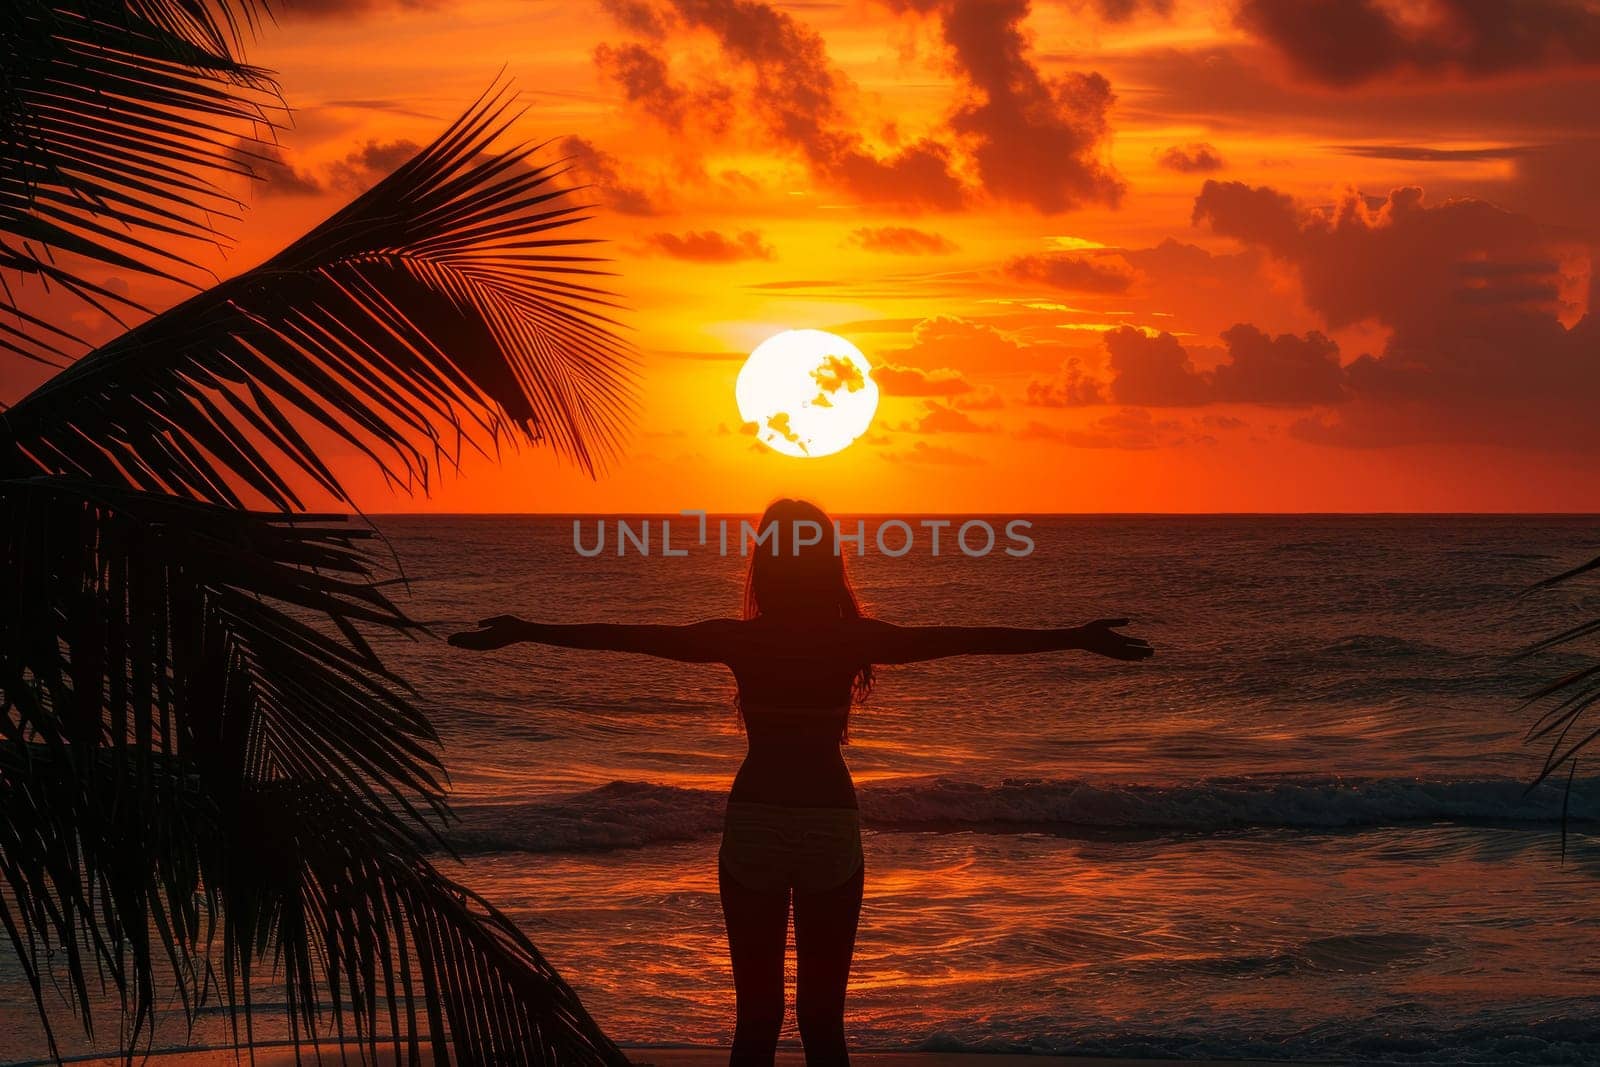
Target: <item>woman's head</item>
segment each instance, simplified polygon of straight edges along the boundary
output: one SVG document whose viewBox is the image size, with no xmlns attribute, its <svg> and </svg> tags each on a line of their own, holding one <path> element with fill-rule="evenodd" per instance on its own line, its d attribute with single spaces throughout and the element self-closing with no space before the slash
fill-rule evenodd
<svg viewBox="0 0 1600 1067">
<path fill-rule="evenodd" d="M 819 507 L 806 501 L 783 499 L 772 503 L 761 516 L 748 549 L 751 556 L 745 591 L 745 618 L 824 618 L 857 617 L 860 613 L 846 574 L 843 554 L 835 551 L 833 523 Z"/>
<path fill-rule="evenodd" d="M 751 546 L 744 602 L 744 617 L 796 622 L 860 617 L 862 613 L 846 572 L 844 553 L 837 548 L 834 523 L 815 503 L 781 498 L 768 507 L 759 520 Z M 872 688 L 872 670 L 868 664 L 856 675 L 853 690 L 859 700 Z"/>
</svg>

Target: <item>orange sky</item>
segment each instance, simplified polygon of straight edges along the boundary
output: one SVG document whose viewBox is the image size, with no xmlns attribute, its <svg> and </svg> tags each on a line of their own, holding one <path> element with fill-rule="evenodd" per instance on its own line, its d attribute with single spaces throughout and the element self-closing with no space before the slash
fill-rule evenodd
<svg viewBox="0 0 1600 1067">
<path fill-rule="evenodd" d="M 246 195 L 252 205 L 220 274 L 262 259 L 431 138 L 505 68 L 530 105 L 521 132 L 572 153 L 609 208 L 601 220 L 643 361 L 640 418 L 626 456 L 595 482 L 537 450 L 477 464 L 417 502 L 391 496 L 357 466 L 346 466 L 368 510 L 525 511 L 750 510 L 778 495 L 811 495 L 833 510 L 1188 511 L 1600 510 L 1600 327 L 1588 314 L 1600 213 L 1588 188 L 1600 157 L 1600 16 L 1586 3 L 1349 0 L 1329 3 L 944 0 L 621 0 L 595 5 L 537 0 L 307 0 L 263 32 L 248 58 L 277 72 L 296 119 L 281 137 L 284 163 Z M 878 366 L 885 398 L 871 434 L 831 458 L 801 461 L 767 451 L 742 432 L 732 388 L 743 355 L 768 334 L 801 326 L 844 334 Z"/>
</svg>

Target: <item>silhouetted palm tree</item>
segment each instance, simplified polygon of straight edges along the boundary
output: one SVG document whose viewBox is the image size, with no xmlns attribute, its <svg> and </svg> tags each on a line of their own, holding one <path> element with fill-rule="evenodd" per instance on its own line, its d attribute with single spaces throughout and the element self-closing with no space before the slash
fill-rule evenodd
<svg viewBox="0 0 1600 1067">
<path fill-rule="evenodd" d="M 430 864 L 446 802 L 436 733 L 362 633 L 421 631 L 386 595 L 360 543 L 371 533 L 334 515 L 304 514 L 303 493 L 350 499 L 307 435 L 342 438 L 403 487 L 418 487 L 466 447 L 541 439 L 590 470 L 615 446 L 633 370 L 571 227 L 585 210 L 526 147 L 493 150 L 514 117 L 494 91 L 390 177 L 259 267 L 208 288 L 89 352 L 57 316 L 27 309 L 44 287 L 108 315 L 142 313 L 105 269 L 183 280 L 194 242 L 213 241 L 234 203 L 212 179 L 250 167 L 250 136 L 268 134 L 278 105 L 270 76 L 235 59 L 241 37 L 264 12 L 255 0 L 10 0 L 0 39 L 0 349 L 63 368 L 0 417 L 0 914 L 58 1058 L 55 1014 L 68 1011 L 94 1040 L 95 992 L 109 988 L 123 1049 L 148 1041 L 158 998 L 175 990 L 191 1022 L 206 1003 L 224 1005 L 237 1042 L 252 1039 L 252 980 L 279 975 L 292 1036 L 353 1039 L 375 1056 L 380 1040 L 409 1062 L 454 1053 L 464 1063 L 624 1062 L 563 981 L 505 915 Z"/>
</svg>

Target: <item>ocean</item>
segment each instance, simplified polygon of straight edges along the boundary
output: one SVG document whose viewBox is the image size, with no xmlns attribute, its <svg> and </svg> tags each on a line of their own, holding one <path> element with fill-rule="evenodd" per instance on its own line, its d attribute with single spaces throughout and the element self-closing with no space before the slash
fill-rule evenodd
<svg viewBox="0 0 1600 1067">
<path fill-rule="evenodd" d="M 858 1047 L 1411 1062 L 1600 1063 L 1600 777 L 1576 774 L 1562 855 L 1563 787 L 1528 789 L 1544 751 L 1524 744 L 1520 694 L 1593 658 L 1568 652 L 1508 663 L 1519 647 L 1600 611 L 1600 581 L 1519 597 L 1528 585 L 1600 552 L 1600 521 L 1588 517 L 1033 517 L 1031 555 L 931 553 L 925 538 L 900 559 L 870 550 L 849 564 L 867 609 L 891 622 L 1054 626 L 1125 615 L 1159 653 L 1141 665 L 1068 654 L 958 659 L 883 669 L 871 700 L 854 712 L 846 757 L 857 781 L 866 832 L 866 893 L 849 1004 L 848 1031 Z M 714 875 L 720 810 L 744 747 L 726 669 L 524 645 L 488 654 L 393 640 L 385 654 L 419 690 L 441 729 L 460 822 L 450 830 L 464 863 L 440 862 L 517 919 L 617 1041 L 658 1045 L 726 1043 L 734 1007 Z M 507 611 L 542 621 L 685 621 L 738 614 L 745 560 L 692 544 L 686 557 L 579 555 L 570 517 L 389 517 L 376 520 L 412 580 L 406 606 L 441 633 Z M 39 1053 L 26 996 L 10 966 L 0 971 L 0 1060 Z"/>
</svg>

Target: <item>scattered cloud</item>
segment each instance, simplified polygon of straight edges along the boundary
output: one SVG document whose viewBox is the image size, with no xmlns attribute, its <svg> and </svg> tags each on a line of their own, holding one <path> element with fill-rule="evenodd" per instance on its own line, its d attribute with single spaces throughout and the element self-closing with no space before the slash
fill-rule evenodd
<svg viewBox="0 0 1600 1067">
<path fill-rule="evenodd" d="M 1151 333 L 1131 327 L 1120 327 L 1104 334 L 1109 380 L 1102 380 L 1089 372 L 1078 357 L 1069 358 L 1054 378 L 1030 380 L 1025 394 L 1031 406 L 1067 408 L 1111 403 L 1157 407 L 1175 407 L 1228 403 L 1295 406 L 1334 404 L 1345 401 L 1347 384 L 1336 344 L 1322 333 L 1270 335 L 1250 324 L 1237 324 L 1222 334 L 1226 347 L 1225 360 L 1210 370 L 1197 369 L 1188 350 L 1171 333 Z"/>
<path fill-rule="evenodd" d="M 370 188 L 415 156 L 422 148 L 416 142 L 405 139 L 383 142 L 370 140 L 353 150 L 344 158 L 330 165 L 328 169 L 328 184 L 335 189 L 350 194 L 358 194 Z"/>
<path fill-rule="evenodd" d="M 1477 78 L 1564 67 L 1590 67 L 1600 64 L 1600 9 L 1588 0 L 1433 0 L 1419 4 L 1399 4 L 1376 0 L 1314 0 L 1289 5 L 1275 0 L 1243 0 L 1235 15 L 1240 28 L 1277 50 L 1301 78 L 1328 86 L 1351 86 L 1390 76 L 1416 76 Z"/>
<path fill-rule="evenodd" d="M 712 82 L 695 88 L 673 81 L 665 52 L 651 46 L 637 43 L 602 44 L 594 48 L 593 59 L 599 74 L 618 85 L 630 104 L 671 130 L 682 131 L 691 123 L 717 132 L 725 128 L 730 118 L 733 99 L 732 88 Z"/>
<path fill-rule="evenodd" d="M 1330 147 L 1342 153 L 1368 158 L 1414 162 L 1434 162 L 1447 163 L 1493 161 L 1519 158 L 1534 153 L 1539 149 L 1529 146 L 1497 146 L 1468 149 L 1446 149 L 1400 144 L 1377 145 L 1335 145 Z"/>
<path fill-rule="evenodd" d="M 1179 341 L 1169 333 L 1161 333 L 1154 337 L 1130 328 L 1120 328 L 1105 335 L 1104 342 L 1109 358 L 1108 363 L 1112 376 L 1108 391 L 1111 399 L 1118 403 L 1157 406 L 1178 406 L 1202 404 L 1211 399 L 1210 383 L 1196 369 Z"/>
<path fill-rule="evenodd" d="M 1591 415 L 1589 400 L 1600 391 L 1600 330 L 1593 311 L 1594 283 L 1590 249 L 1569 232 L 1541 227 L 1528 217 L 1470 197 L 1429 204 L 1418 187 L 1398 188 L 1384 198 L 1366 198 L 1351 190 L 1330 207 L 1310 208 L 1275 190 L 1208 181 L 1195 203 L 1195 221 L 1281 258 L 1297 272 L 1306 303 L 1333 328 L 1372 321 L 1386 330 L 1381 352 L 1362 354 L 1342 369 L 1348 400 L 1331 418 L 1303 418 L 1292 431 L 1304 440 L 1366 445 L 1419 441 L 1477 441 L 1583 451 L 1600 450 L 1600 425 Z M 1250 337 L 1234 347 L 1253 349 L 1257 341 Z"/>
<path fill-rule="evenodd" d="M 731 238 L 713 230 L 687 232 L 681 235 L 665 232 L 650 234 L 643 238 L 644 247 L 656 253 L 681 260 L 711 263 L 724 263 L 748 260 L 771 260 L 776 257 L 773 250 L 756 231 L 741 231 Z"/>
<path fill-rule="evenodd" d="M 588 139 L 576 136 L 567 136 L 560 143 L 560 150 L 569 159 L 572 174 L 582 182 L 596 188 L 607 207 L 624 215 L 647 216 L 658 214 L 659 209 L 651 197 L 640 187 L 625 180 L 620 171 L 620 164 L 615 156 L 601 149 Z"/>
<path fill-rule="evenodd" d="M 756 120 L 770 141 L 797 150 L 819 176 L 865 201 L 949 209 L 963 204 L 967 193 L 951 168 L 950 148 L 931 139 L 916 140 L 881 156 L 870 148 L 843 104 L 850 83 L 832 65 L 821 36 L 789 14 L 759 0 L 663 0 L 655 4 L 637 2 L 609 5 L 621 27 L 648 39 L 643 42 L 600 46 L 594 55 L 601 73 L 620 87 L 629 104 L 674 130 L 709 111 L 719 126 L 731 100 Z M 669 57 L 678 38 L 707 32 L 716 42 L 727 79 L 694 89 L 671 80 Z"/>
<path fill-rule="evenodd" d="M 1027 205 L 1047 214 L 1094 204 L 1116 205 L 1121 199 L 1124 184 L 1103 157 L 1102 146 L 1109 132 L 1108 114 L 1115 98 L 1108 81 L 1098 73 L 1067 72 L 1053 78 L 1043 73 L 1033 59 L 1031 45 L 1023 24 L 1030 6 L 1027 0 L 890 0 L 890 7 L 937 12 L 954 64 L 966 84 L 969 99 L 958 105 L 949 120 L 951 131 L 972 143 L 971 154 L 986 193 L 998 199 Z"/>
<path fill-rule="evenodd" d="M 606 5 L 615 22 L 637 40 L 599 46 L 593 54 L 596 67 L 634 109 L 674 131 L 703 127 L 720 134 L 748 115 L 768 141 L 797 152 L 816 176 L 860 200 L 915 209 L 955 210 L 980 195 L 1053 213 L 1091 204 L 1117 204 L 1124 186 L 1103 156 L 1114 93 L 1101 74 L 1073 72 L 1047 77 L 1035 62 L 1023 22 L 1030 8 L 1026 0 L 885 0 L 890 10 L 937 16 L 959 83 L 959 95 L 940 126 L 919 137 L 891 137 L 887 147 L 869 145 L 849 104 L 855 87 L 832 63 L 821 35 L 790 13 L 761 0 L 627 0 Z M 698 35 L 709 35 L 718 50 L 717 75 L 693 84 L 674 78 L 672 58 Z"/>
<path fill-rule="evenodd" d="M 1115 23 L 1125 22 L 1144 11 L 1163 18 L 1171 15 L 1174 0 L 1071 0 L 1075 8 L 1091 10 L 1105 21 Z"/>
<path fill-rule="evenodd" d="M 280 146 L 240 142 L 235 146 L 235 153 L 260 179 L 256 187 L 266 196 L 318 196 L 331 191 L 354 195 L 365 191 L 408 160 L 420 150 L 420 146 L 409 140 L 381 141 L 369 140 L 341 158 L 320 168 L 296 166 Z"/>
<path fill-rule="evenodd" d="M 1214 172 L 1223 168 L 1225 164 L 1220 152 L 1213 146 L 1203 141 L 1168 147 L 1157 156 L 1157 163 L 1164 168 L 1182 173 L 1205 173 Z"/>
<path fill-rule="evenodd" d="M 1286 334 L 1271 336 L 1249 324 L 1238 324 L 1222 334 L 1231 358 L 1212 371 L 1212 391 L 1216 401 L 1230 403 L 1310 405 L 1339 403 L 1345 399 L 1344 375 L 1336 344 L 1317 330 L 1301 336 Z"/>
<path fill-rule="evenodd" d="M 822 364 L 810 372 L 810 376 L 817 384 L 819 392 L 812 401 L 813 405 L 825 407 L 833 406 L 831 396 L 842 389 L 848 392 L 857 392 L 865 387 L 866 378 L 854 362 L 836 355 L 830 354 L 824 356 Z"/>
<path fill-rule="evenodd" d="M 948 254 L 957 250 L 958 246 L 943 235 L 905 226 L 858 227 L 850 235 L 848 242 L 866 251 L 905 255 L 937 255 Z"/>
<path fill-rule="evenodd" d="M 1269 405 L 1311 405 L 1339 403 L 1345 399 L 1345 381 L 1336 344 L 1321 333 L 1269 335 L 1249 324 L 1237 324 L 1222 334 L 1229 358 L 1210 371 L 1197 371 L 1184 347 L 1169 333 L 1152 336 L 1126 327 L 1105 335 L 1112 379 L 1108 390 L 1115 403 L 1174 406 L 1216 403 L 1247 403 Z"/>
<path fill-rule="evenodd" d="M 262 197 L 276 197 L 317 196 L 325 191 L 323 184 L 314 172 L 296 167 L 282 148 L 275 145 L 239 141 L 233 150 L 242 163 L 247 166 L 257 179 L 252 186 Z"/>
<path fill-rule="evenodd" d="M 1060 372 L 1055 378 L 1046 380 L 1034 379 L 1029 382 L 1026 389 L 1026 401 L 1029 405 L 1045 407 L 1072 407 L 1099 404 L 1105 402 L 1105 388 L 1101 381 L 1087 373 L 1080 358 L 1073 356 L 1064 363 Z"/>
<path fill-rule="evenodd" d="M 1296 266 L 1307 303 L 1336 328 L 1371 318 L 1401 329 L 1461 317 L 1469 305 L 1506 305 L 1553 312 L 1573 310 L 1587 295 L 1579 290 L 1563 294 L 1562 259 L 1574 252 L 1572 241 L 1564 241 L 1529 218 L 1474 198 L 1458 198 L 1433 205 L 1425 203 L 1423 190 L 1415 186 L 1395 189 L 1386 198 L 1367 198 L 1352 188 L 1326 208 L 1304 208 L 1289 196 L 1270 188 L 1207 180 L 1195 202 L 1192 218 L 1220 234 L 1266 250 Z"/>
<path fill-rule="evenodd" d="M 1134 282 L 1134 272 L 1125 260 L 1109 256 L 1083 256 L 1064 253 L 1041 253 L 1014 257 L 1002 267 L 1006 275 L 1017 280 L 1041 283 L 1065 291 L 1112 294 L 1126 292 Z"/>
</svg>

